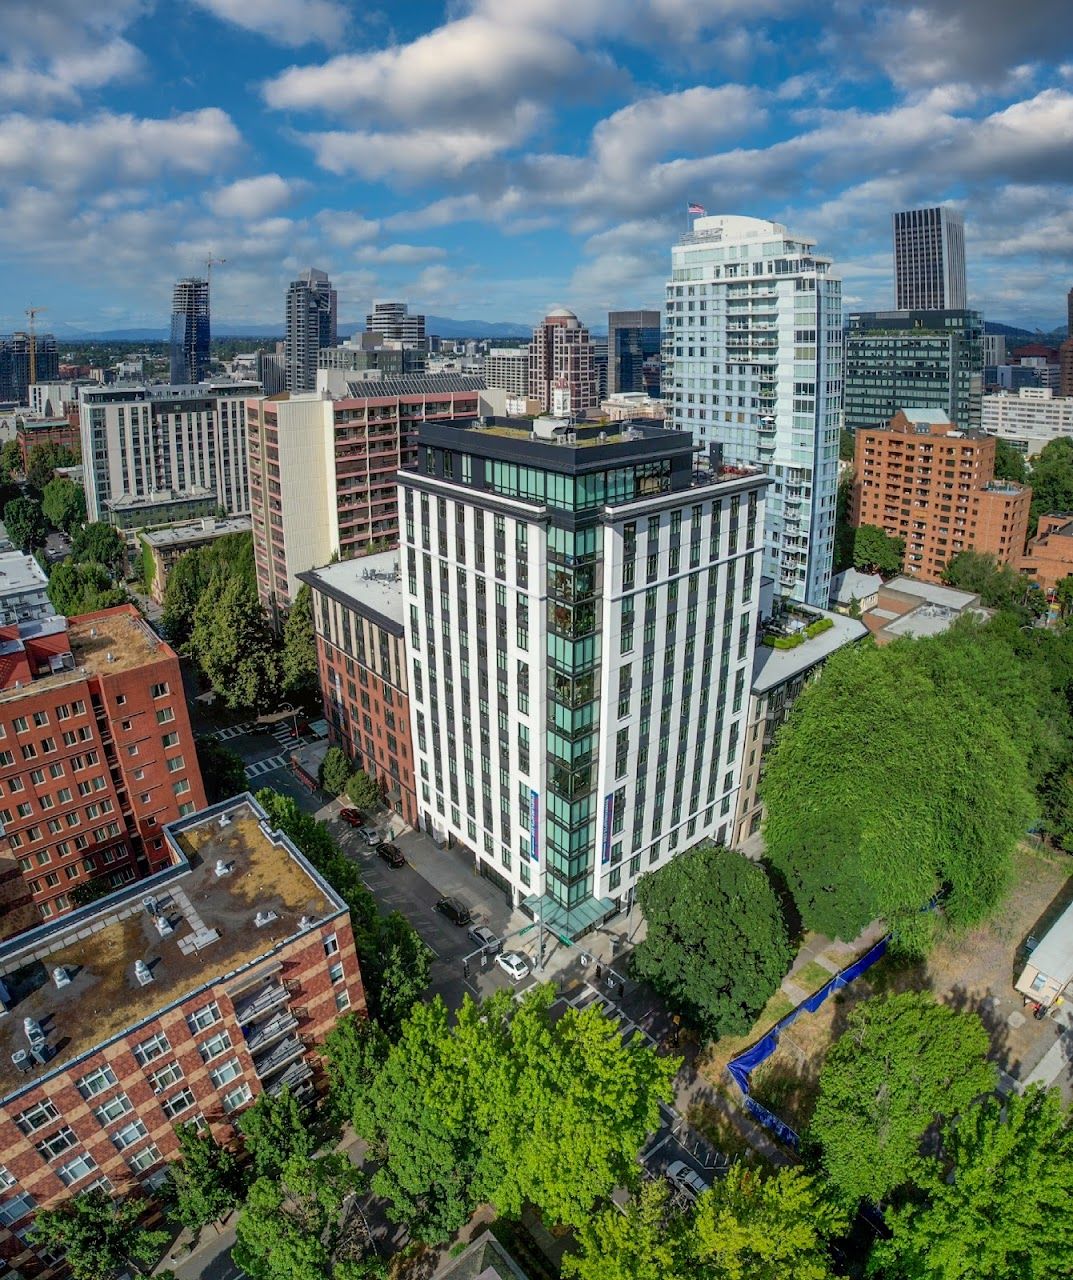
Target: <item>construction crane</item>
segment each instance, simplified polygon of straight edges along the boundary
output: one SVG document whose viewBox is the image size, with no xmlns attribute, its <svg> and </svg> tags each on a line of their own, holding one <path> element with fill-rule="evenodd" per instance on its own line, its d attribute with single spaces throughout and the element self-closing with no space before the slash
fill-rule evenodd
<svg viewBox="0 0 1073 1280">
<path fill-rule="evenodd" d="M 29 384 L 34 384 L 36 380 L 36 344 L 35 321 L 37 315 L 45 311 L 44 307 L 30 307 L 25 310 L 29 321 Z"/>
<path fill-rule="evenodd" d="M 206 281 L 211 294 L 211 270 L 214 265 L 222 265 L 226 263 L 226 259 L 210 257 L 206 261 Z"/>
</svg>

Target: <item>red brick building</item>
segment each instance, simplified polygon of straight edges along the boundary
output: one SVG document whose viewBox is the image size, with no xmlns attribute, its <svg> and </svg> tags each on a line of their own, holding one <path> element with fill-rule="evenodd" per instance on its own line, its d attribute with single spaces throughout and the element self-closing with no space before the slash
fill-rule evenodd
<svg viewBox="0 0 1073 1280">
<path fill-rule="evenodd" d="M 77 410 L 70 419 L 65 417 L 34 419 L 21 419 L 16 429 L 16 436 L 19 446 L 24 470 L 28 466 L 31 449 L 39 445 L 54 444 L 70 450 L 77 455 L 80 451 L 80 430 Z"/>
<path fill-rule="evenodd" d="M 1073 573 L 1073 513 L 1040 515 L 1036 536 L 1028 541 L 1025 552 L 1018 565 L 1019 570 L 1038 584 L 1046 591 L 1052 591 L 1062 579 Z"/>
<path fill-rule="evenodd" d="M 382 782 L 388 803 L 413 827 L 419 823 L 411 735 L 399 552 L 388 552 L 337 563 L 298 576 L 311 588 L 318 657 L 318 678 L 331 742 L 343 749 L 355 764 Z"/>
<path fill-rule="evenodd" d="M 352 395 L 334 400 L 318 393 L 288 394 L 247 401 L 247 438 L 251 508 L 258 589 L 262 604 L 271 609 L 288 607 L 297 589 L 297 574 L 326 563 L 337 553 L 346 558 L 364 551 L 374 542 L 398 543 L 399 529 L 395 476 L 398 469 L 416 458 L 416 427 L 422 421 L 470 421 L 479 415 L 480 378 L 454 374 L 387 378 L 368 384 L 368 393 L 352 382 Z"/>
<path fill-rule="evenodd" d="M 905 539 L 904 573 L 937 583 L 946 563 L 961 550 L 973 550 L 994 556 L 999 562 L 1016 564 L 1024 551 L 1032 489 L 994 478 L 996 439 L 980 431 L 960 430 L 938 409 L 901 409 L 885 427 L 855 431 L 855 447 L 852 525 L 876 525 L 891 536 Z"/>
<path fill-rule="evenodd" d="M 206 804 L 176 653 L 145 624 L 132 605 L 67 619 L 56 617 L 0 627 L 0 937 L 6 937 L 69 910 L 74 890 L 90 883 L 112 889 L 168 865 L 170 857 L 162 830 L 165 824 Z"/>
<path fill-rule="evenodd" d="M 97 1185 L 121 1195 L 138 1188 L 151 1194 L 178 1150 L 173 1126 L 184 1121 L 206 1126 L 220 1142 L 233 1138 L 235 1117 L 262 1091 L 277 1093 L 287 1084 L 301 1096 L 312 1091 L 319 1066 L 316 1050 L 342 1011 L 366 1007 L 348 908 L 285 837 L 271 831 L 264 812 L 248 794 L 170 824 L 164 833 L 172 866 L 107 900 L 0 945 L 0 993 L 9 1016 L 0 1019 L 0 1258 L 26 1276 L 49 1273 L 25 1242 L 34 1211 Z"/>
</svg>

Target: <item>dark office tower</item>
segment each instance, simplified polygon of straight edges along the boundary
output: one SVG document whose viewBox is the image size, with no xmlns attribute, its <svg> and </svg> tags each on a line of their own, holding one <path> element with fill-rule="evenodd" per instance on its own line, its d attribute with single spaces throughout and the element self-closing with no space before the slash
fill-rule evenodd
<svg viewBox="0 0 1073 1280">
<path fill-rule="evenodd" d="M 1073 287 L 1067 292 L 1067 339 L 1073 339 Z"/>
<path fill-rule="evenodd" d="M 325 272 L 310 267 L 289 285 L 286 301 L 286 321 L 284 357 L 286 390 L 292 392 L 315 390 L 319 350 L 337 345 L 337 295 Z"/>
<path fill-rule="evenodd" d="M 661 312 L 653 310 L 635 310 L 608 313 L 608 395 L 623 392 L 641 392 L 658 397 L 660 393 L 660 372 Z"/>
<path fill-rule="evenodd" d="M 22 406 L 30 402 L 29 387 L 33 381 L 40 383 L 57 381 L 59 376 L 59 359 L 56 339 L 51 333 L 37 334 L 33 339 L 26 331 L 0 336 L 0 401 L 11 401 Z M 31 364 L 35 365 L 35 376 L 31 378 Z M 31 361 L 31 346 L 34 354 Z"/>
<path fill-rule="evenodd" d="M 210 352 L 210 309 L 208 280 L 200 278 L 185 278 L 177 281 L 174 287 L 170 342 L 170 381 L 172 385 L 196 385 L 208 375 Z"/>
<path fill-rule="evenodd" d="M 967 295 L 963 216 L 959 213 L 941 206 L 894 213 L 893 224 L 896 310 L 963 311 L 968 307 Z"/>
</svg>

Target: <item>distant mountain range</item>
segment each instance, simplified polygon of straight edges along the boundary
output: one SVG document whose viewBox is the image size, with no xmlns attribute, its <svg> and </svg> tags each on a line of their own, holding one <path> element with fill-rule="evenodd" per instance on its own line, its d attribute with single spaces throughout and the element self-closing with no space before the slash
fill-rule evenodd
<svg viewBox="0 0 1073 1280">
<path fill-rule="evenodd" d="M 491 322 L 480 320 L 464 320 L 428 315 L 425 320 L 428 332 L 447 339 L 461 338 L 518 340 L 531 337 L 532 327 L 513 322 Z M 169 330 L 165 328 L 133 328 L 91 332 L 61 326 L 52 331 L 59 341 L 142 342 L 160 342 L 169 340 Z M 1046 330 L 1032 330 L 985 320 L 985 332 L 1023 341 L 1061 341 L 1066 335 L 1066 326 L 1062 325 Z M 222 323 L 213 328 L 213 337 L 282 340 L 283 334 L 278 325 L 238 325 Z M 338 327 L 340 337 L 347 337 L 363 328 L 362 321 L 341 322 Z M 593 326 L 590 332 L 601 336 L 606 334 L 606 326 Z"/>
</svg>

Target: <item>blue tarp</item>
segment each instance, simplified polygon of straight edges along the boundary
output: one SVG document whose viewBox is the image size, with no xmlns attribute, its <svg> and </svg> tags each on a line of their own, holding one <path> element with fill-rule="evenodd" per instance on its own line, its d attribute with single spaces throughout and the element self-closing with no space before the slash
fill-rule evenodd
<svg viewBox="0 0 1073 1280">
<path fill-rule="evenodd" d="M 881 959 L 886 952 L 890 935 L 885 935 L 864 955 L 836 974 L 822 987 L 785 1016 L 758 1041 L 729 1063 L 727 1070 L 741 1090 L 746 1110 L 785 1143 L 796 1148 L 800 1138 L 795 1131 L 750 1096 L 750 1076 L 752 1071 L 775 1052 L 781 1031 L 790 1025 L 804 1012 L 815 1012 L 832 993 L 843 988 Z"/>
</svg>

